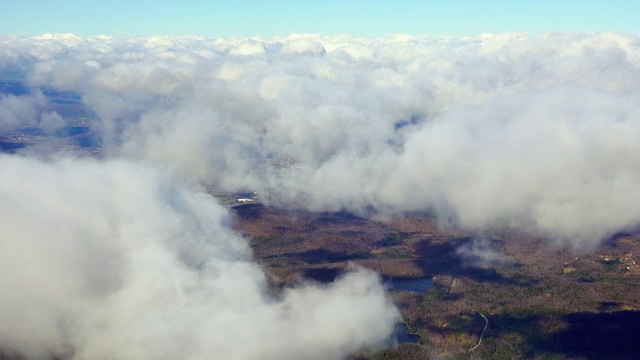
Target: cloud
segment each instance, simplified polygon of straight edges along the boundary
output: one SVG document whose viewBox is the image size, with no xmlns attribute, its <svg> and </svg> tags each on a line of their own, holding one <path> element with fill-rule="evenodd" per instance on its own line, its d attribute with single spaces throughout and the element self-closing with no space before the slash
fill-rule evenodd
<svg viewBox="0 0 640 360">
<path fill-rule="evenodd" d="M 247 243 L 229 228 L 229 213 L 210 197 L 182 180 L 145 164 L 119 160 L 106 161 L 65 159 L 46 162 L 23 157 L 3 155 L 0 159 L 3 175 L 0 179 L 0 225 L 3 233 L 0 243 L 0 285 L 5 290 L 0 298 L 0 349 L 35 359 L 62 357 L 76 359 L 189 359 L 215 357 L 230 359 L 278 359 L 288 357 L 311 359 L 340 359 L 363 347 L 384 345 L 389 341 L 398 313 L 375 274 L 362 270 L 349 273 L 335 283 L 326 286 L 304 285 L 286 290 L 280 297 L 269 295 L 264 274 L 253 261 Z"/>
<path fill-rule="evenodd" d="M 299 40 L 291 41 L 284 44 L 280 52 L 285 55 L 293 55 L 297 54 L 302 55 L 309 55 L 322 56 L 326 54 L 325 48 L 320 44 L 312 40 L 304 39 Z"/>
<path fill-rule="evenodd" d="M 460 224 L 470 228 L 480 228 L 492 223 L 539 231 L 577 246 L 591 244 L 619 229 L 634 226 L 639 221 L 640 209 L 635 204 L 639 195 L 631 185 L 640 174 L 631 169 L 637 167 L 637 158 L 631 154 L 639 149 L 633 138 L 640 132 L 640 124 L 633 110 L 637 105 L 637 94 L 622 95 L 569 86 L 549 89 L 535 93 L 504 96 L 475 105 L 448 111 L 437 121 L 414 133 L 406 142 L 404 155 L 382 196 L 396 201 L 394 207 L 419 209 L 422 201 L 437 204 L 441 212 L 450 212 Z M 412 188 L 421 195 L 408 197 L 402 188 Z"/>
<path fill-rule="evenodd" d="M 461 38 L 396 36 L 369 39 L 346 36 L 297 35 L 270 39 L 209 39 L 194 37 L 121 39 L 96 37 L 48 36 L 40 38 L 3 38 L 3 48 L 11 50 L 3 63 L 24 70 L 31 87 L 50 86 L 82 93 L 85 103 L 98 114 L 103 138 L 110 153 L 129 158 L 147 159 L 182 170 L 201 183 L 228 191 L 253 190 L 273 195 L 264 201 L 285 206 L 303 206 L 310 209 L 391 212 L 435 210 L 441 218 L 471 230 L 495 225 L 516 227 L 545 236 L 559 244 L 592 247 L 616 231 L 635 226 L 640 218 L 639 195 L 632 187 L 640 176 L 635 155 L 640 127 L 637 112 L 640 95 L 639 36 L 604 33 L 547 34 L 537 37 L 513 33 Z M 287 158 L 292 165 L 285 172 L 273 164 Z"/>
<path fill-rule="evenodd" d="M 504 265 L 509 263 L 505 256 L 499 253 L 495 252 L 492 248 L 490 240 L 483 238 L 475 238 L 456 249 L 456 253 L 462 258 L 464 265 L 474 267 L 486 269 L 498 265 Z"/>
<path fill-rule="evenodd" d="M 32 95 L 24 95 L 20 96 L 8 95 L 0 95 L 0 129 L 5 130 L 12 130 L 16 128 L 27 126 L 35 126 L 38 122 L 39 118 L 39 114 L 46 103 L 46 98 L 40 93 Z"/>
<path fill-rule="evenodd" d="M 64 127 L 66 123 L 62 117 L 56 112 L 46 112 L 41 115 L 40 123 L 37 125 L 46 132 L 49 133 L 53 133 L 58 130 Z"/>
</svg>

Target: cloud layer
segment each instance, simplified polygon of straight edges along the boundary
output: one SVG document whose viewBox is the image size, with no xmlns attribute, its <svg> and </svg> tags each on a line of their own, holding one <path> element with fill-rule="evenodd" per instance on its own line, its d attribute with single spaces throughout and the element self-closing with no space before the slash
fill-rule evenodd
<svg viewBox="0 0 640 360">
<path fill-rule="evenodd" d="M 0 348 L 36 359 L 43 359 L 59 356 L 77 359 L 173 359 L 177 358 L 274 359 L 288 358 L 321 359 L 339 359 L 365 346 L 378 346 L 389 341 L 398 314 L 375 274 L 362 270 L 350 273 L 335 283 L 324 287 L 305 285 L 287 290 L 279 297 L 269 296 L 264 274 L 252 260 L 247 243 L 230 229 L 227 211 L 206 194 L 195 191 L 174 177 L 143 165 L 124 161 L 59 160 L 47 163 L 20 157 L 0 156 L 3 175 L 0 179 L 0 227 L 3 233 L 0 243 L 0 285 L 5 290 L 0 298 Z"/>
<path fill-rule="evenodd" d="M 269 201 L 317 210 L 337 210 L 391 212 L 434 210 L 443 218 L 472 229 L 492 225 L 510 225 L 541 233 L 561 243 L 592 246 L 615 231 L 636 225 L 640 216 L 640 192 L 633 190 L 640 177 L 638 158 L 640 83 L 640 38 L 613 33 L 578 34 L 550 34 L 534 38 L 519 34 L 484 35 L 471 38 L 441 38 L 398 36 L 373 39 L 303 35 L 270 39 L 220 39 L 158 37 L 125 39 L 47 34 L 36 39 L 6 38 L 2 39 L 4 69 L 22 69 L 32 86 L 46 86 L 81 93 L 86 104 L 99 116 L 102 133 L 112 154 L 174 166 L 201 182 L 224 190 L 255 190 L 272 195 Z M 283 170 L 277 163 L 296 164 Z"/>
<path fill-rule="evenodd" d="M 578 34 L 550 34 L 534 38 L 519 34 L 484 35 L 470 38 L 441 38 L 398 36 L 373 39 L 303 35 L 270 39 L 221 39 L 155 37 L 127 39 L 46 34 L 38 38 L 3 37 L 3 68 L 25 73 L 30 84 L 78 92 L 100 118 L 103 135 L 113 154 L 177 166 L 200 181 L 225 190 L 256 190 L 274 195 L 271 202 L 300 205 L 316 210 L 337 210 L 395 212 L 431 209 L 465 227 L 481 227 L 491 224 L 516 225 L 572 244 L 593 243 L 613 232 L 636 224 L 640 213 L 634 185 L 639 176 L 637 159 L 639 127 L 640 41 L 636 35 Z M 284 161 L 297 164 L 286 171 L 273 164 Z"/>
</svg>

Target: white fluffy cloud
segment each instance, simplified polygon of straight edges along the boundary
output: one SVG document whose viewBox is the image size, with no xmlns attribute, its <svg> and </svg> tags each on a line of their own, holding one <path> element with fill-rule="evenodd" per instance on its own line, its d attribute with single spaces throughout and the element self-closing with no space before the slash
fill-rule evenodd
<svg viewBox="0 0 640 360">
<path fill-rule="evenodd" d="M 612 33 L 578 34 L 517 35 L 502 34 L 465 38 L 399 36 L 373 39 L 303 35 L 271 39 L 138 38 L 134 39 L 48 35 L 34 39 L 2 38 L 5 68 L 24 68 L 31 84 L 80 92 L 101 120 L 105 138 L 113 153 L 175 166 L 204 183 L 230 190 L 270 190 L 274 201 L 302 204 L 310 209 L 399 211 L 432 209 L 466 227 L 479 227 L 495 223 L 522 227 L 577 246 L 592 245 L 610 233 L 636 224 L 640 214 L 632 184 L 640 177 L 634 154 L 637 150 L 640 71 L 640 38 Z M 283 158 L 297 164 L 284 172 L 271 165 Z"/>
<path fill-rule="evenodd" d="M 15 67 L 27 68 L 31 84 L 80 92 L 102 121 L 104 136 L 113 153 L 175 166 L 202 182 L 228 190 L 270 190 L 273 201 L 294 202 L 315 210 L 372 209 L 395 212 L 432 209 L 468 228 L 497 223 L 522 227 L 577 246 L 592 245 L 612 232 L 637 224 L 640 212 L 633 186 L 640 176 L 635 155 L 640 128 L 637 108 L 640 95 L 640 54 L 638 37 L 609 34 L 550 34 L 535 38 L 520 34 L 483 35 L 473 38 L 394 37 L 371 39 L 301 35 L 266 40 L 254 39 L 153 38 L 123 39 L 49 35 L 33 39 L 4 38 L 3 46 L 10 50 Z M 283 172 L 272 164 L 286 158 L 297 165 Z"/>
<path fill-rule="evenodd" d="M 113 154 L 174 166 L 204 183 L 227 190 L 269 190 L 274 203 L 303 205 L 309 209 L 396 212 L 430 209 L 466 228 L 481 228 L 488 225 L 518 226 L 566 244 L 595 246 L 603 237 L 637 224 L 640 217 L 639 194 L 632 188 L 640 176 L 637 164 L 640 89 L 640 37 L 617 34 L 549 34 L 538 37 L 509 33 L 465 38 L 393 36 L 374 39 L 304 35 L 270 39 L 139 38 L 127 39 L 49 35 L 33 39 L 3 38 L 5 68 L 24 68 L 31 86 L 50 86 L 79 92 L 101 119 L 105 143 Z M 274 164 L 284 159 L 296 165 L 284 171 Z"/>
<path fill-rule="evenodd" d="M 0 129 L 5 130 L 10 130 L 24 126 L 33 126 L 38 123 L 39 114 L 41 110 L 46 103 L 46 100 L 40 92 L 34 95 L 17 96 L 11 95 L 0 96 Z"/>
<path fill-rule="evenodd" d="M 375 274 L 362 270 L 350 273 L 333 284 L 322 287 L 306 285 L 286 290 L 280 297 L 269 296 L 264 274 L 252 260 L 247 243 L 230 229 L 227 211 L 206 194 L 192 190 L 182 181 L 141 164 L 124 161 L 57 160 L 48 163 L 17 156 L 0 156 L 3 175 L 0 179 L 0 249 L 0 285 L 4 290 L 0 299 L 0 348 L 35 359 L 44 359 L 59 356 L 75 359 L 197 359 L 206 358 L 243 359 L 339 359 L 365 346 L 380 346 L 389 340 L 398 314 Z"/>
</svg>

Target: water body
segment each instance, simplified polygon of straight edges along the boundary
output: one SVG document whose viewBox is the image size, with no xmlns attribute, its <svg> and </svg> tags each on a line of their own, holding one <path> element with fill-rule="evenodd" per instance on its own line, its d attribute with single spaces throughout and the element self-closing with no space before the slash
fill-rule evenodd
<svg viewBox="0 0 640 360">
<path fill-rule="evenodd" d="M 418 343 L 421 338 L 418 334 L 410 334 L 407 325 L 404 323 L 396 323 L 394 330 L 394 335 L 399 343 Z"/>
<path fill-rule="evenodd" d="M 421 278 L 392 278 L 386 281 L 389 290 L 400 290 L 423 293 L 433 286 L 433 277 L 423 277 Z M 409 329 L 405 323 L 396 323 L 394 330 L 394 335 L 399 343 L 418 343 L 421 338 L 419 335 L 409 333 Z"/>
<path fill-rule="evenodd" d="M 433 277 L 407 278 L 389 278 L 385 277 L 384 282 L 389 290 L 402 290 L 422 293 L 433 287 Z M 343 273 L 343 269 L 333 268 L 309 268 L 304 270 L 304 277 L 310 279 L 324 283 L 330 283 L 334 281 Z M 237 206 L 233 209 L 248 209 L 252 207 L 262 206 L 255 204 Z"/>
<path fill-rule="evenodd" d="M 15 80 L 0 80 L 0 94 L 3 94 L 17 96 L 23 96 L 31 94 L 30 90 L 23 82 Z"/>
<path fill-rule="evenodd" d="M 392 278 L 387 282 L 390 290 L 402 290 L 415 292 L 422 293 L 426 291 L 433 286 L 433 277 L 423 277 L 421 278 Z"/>
</svg>

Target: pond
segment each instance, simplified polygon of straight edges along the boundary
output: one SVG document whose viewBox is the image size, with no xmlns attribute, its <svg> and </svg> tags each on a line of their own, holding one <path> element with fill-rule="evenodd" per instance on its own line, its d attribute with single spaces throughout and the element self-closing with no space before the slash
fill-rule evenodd
<svg viewBox="0 0 640 360">
<path fill-rule="evenodd" d="M 394 330 L 394 335 L 398 342 L 399 343 L 418 343 L 421 338 L 419 335 L 409 333 L 409 329 L 405 323 L 396 323 Z"/>
<path fill-rule="evenodd" d="M 390 291 L 401 290 L 423 293 L 433 286 L 433 277 L 423 277 L 421 278 L 394 278 L 388 279 L 385 281 Z M 409 333 L 409 329 L 405 323 L 396 323 L 394 331 L 394 335 L 398 342 L 399 343 L 418 343 L 421 338 L 419 335 Z"/>
<path fill-rule="evenodd" d="M 423 293 L 432 287 L 433 283 L 433 277 L 405 278 L 384 277 L 384 282 L 389 290 L 402 290 Z M 324 283 L 330 283 L 336 280 L 343 272 L 341 269 L 335 268 L 310 268 L 304 270 L 303 275 L 305 278 L 310 279 Z M 242 205 L 246 207 L 250 205 Z"/>
<path fill-rule="evenodd" d="M 386 281 L 389 290 L 402 290 L 422 293 L 426 291 L 433 286 L 433 277 L 422 277 L 420 278 L 392 278 Z"/>
</svg>

